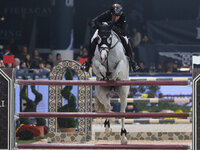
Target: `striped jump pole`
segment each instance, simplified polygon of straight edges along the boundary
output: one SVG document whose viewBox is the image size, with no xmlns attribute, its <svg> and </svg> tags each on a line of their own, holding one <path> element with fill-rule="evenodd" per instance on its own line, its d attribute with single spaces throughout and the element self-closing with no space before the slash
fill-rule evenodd
<svg viewBox="0 0 200 150">
<path fill-rule="evenodd" d="M 170 86 L 174 85 L 179 86 L 188 85 L 188 81 L 183 80 L 175 81 L 140 81 L 125 80 L 117 81 L 102 81 L 78 80 L 69 80 L 65 81 L 61 80 L 18 80 L 17 79 L 16 84 L 23 85 L 66 85 L 70 86 L 75 85 L 80 85 L 97 86 L 95 85 L 104 86 L 123 86 L 140 85 L 144 85 L 142 86 L 149 85 L 156 85 L 154 86 L 163 85 Z"/>
<path fill-rule="evenodd" d="M 116 144 L 82 144 L 17 144 L 17 148 L 22 149 L 188 149 L 191 147 L 188 145 L 158 145 L 148 144 L 150 145 L 145 144 L 141 145 L 137 144 L 130 144 L 126 145 Z"/>
<path fill-rule="evenodd" d="M 192 119 L 126 119 L 123 121 L 127 124 L 139 123 L 142 124 L 169 124 L 167 123 L 174 124 L 187 124 L 192 123 Z M 118 122 L 121 123 L 121 119 L 118 119 Z"/>
<path fill-rule="evenodd" d="M 169 99 L 160 98 L 127 98 L 127 102 L 130 103 L 137 103 L 141 102 L 156 103 L 170 103 L 168 102 L 175 103 L 188 103 L 192 102 L 192 99 L 186 98 Z M 111 98 L 111 102 L 120 102 L 120 98 Z"/>
<path fill-rule="evenodd" d="M 134 81 L 190 81 L 193 79 L 191 78 L 182 78 L 184 77 L 176 78 L 162 78 L 148 77 L 143 78 L 145 77 L 136 78 L 138 77 L 129 77 L 129 80 Z M 91 78 L 88 79 L 91 80 L 96 81 L 96 77 L 93 77 Z"/>
<path fill-rule="evenodd" d="M 110 117 L 121 118 L 123 117 L 128 118 L 154 118 L 171 117 L 187 117 L 191 116 L 191 113 L 151 113 L 153 112 L 147 113 L 123 113 L 119 112 L 111 113 L 102 113 L 84 112 L 21 112 L 17 114 L 20 116 L 18 117 L 54 117 L 65 118 L 82 117 L 92 117 L 94 118 L 99 117 L 112 118 Z"/>
</svg>

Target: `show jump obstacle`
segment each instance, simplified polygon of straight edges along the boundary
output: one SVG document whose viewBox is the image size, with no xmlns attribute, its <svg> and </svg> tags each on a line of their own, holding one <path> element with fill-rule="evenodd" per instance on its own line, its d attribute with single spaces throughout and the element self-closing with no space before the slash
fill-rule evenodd
<svg viewBox="0 0 200 150">
<path fill-rule="evenodd" d="M 57 131 L 57 125 L 55 117 L 79 117 L 79 126 L 78 128 L 80 132 L 85 135 L 85 139 L 91 139 L 91 121 L 90 117 L 135 117 L 133 118 L 142 117 L 187 117 L 191 114 L 187 113 L 151 113 L 147 114 L 141 113 L 92 113 L 91 104 L 91 89 L 88 85 L 102 85 L 106 86 L 115 85 L 119 86 L 124 85 L 137 85 L 148 85 L 146 84 L 155 85 L 186 85 L 189 83 L 186 81 L 142 81 L 133 81 L 116 81 L 118 82 L 110 81 L 101 81 L 97 82 L 93 81 L 83 81 L 88 79 L 89 75 L 80 70 L 80 66 L 73 61 L 65 61 L 60 63 L 50 74 L 50 81 L 41 81 L 43 82 L 35 81 L 37 82 L 19 80 L 17 83 L 21 85 L 31 85 L 35 84 L 42 85 L 49 85 L 49 104 L 51 104 L 49 108 L 49 113 L 19 113 L 19 117 L 50 117 L 49 122 L 49 132 L 56 133 Z M 75 144 L 77 145 L 69 144 L 19 144 L 15 145 L 15 102 L 14 93 L 15 74 L 14 70 L 10 69 L 0 69 L 0 118 L 1 126 L 0 131 L 1 135 L 0 140 L 0 149 L 9 150 L 16 148 L 25 149 L 92 149 L 189 149 L 188 145 L 145 145 L 147 144 L 140 145 L 138 144 L 134 145 L 130 144 L 126 145 L 104 145 L 82 144 Z M 200 95 L 196 93 L 200 93 L 200 63 L 196 60 L 200 60 L 200 58 L 195 58 L 194 64 L 193 85 L 193 150 L 200 150 L 200 131 L 199 127 L 200 115 L 200 107 L 199 103 L 200 99 Z M 62 106 L 61 95 L 57 93 L 59 93 L 62 88 L 62 85 L 69 85 L 79 85 L 79 113 L 56 113 L 56 107 Z M 65 70 L 68 66 L 73 69 L 77 72 L 78 79 L 82 81 L 57 81 L 58 80 L 62 80 L 64 75 Z"/>
</svg>

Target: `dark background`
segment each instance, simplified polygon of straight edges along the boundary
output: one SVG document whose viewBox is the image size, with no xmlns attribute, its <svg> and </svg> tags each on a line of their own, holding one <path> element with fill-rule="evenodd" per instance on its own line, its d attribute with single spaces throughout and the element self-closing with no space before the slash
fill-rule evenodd
<svg viewBox="0 0 200 150">
<path fill-rule="evenodd" d="M 0 20 L 0 44 L 4 45 L 9 44 L 12 38 L 14 38 L 17 44 L 25 44 L 34 49 L 35 47 L 40 48 L 60 49 L 67 48 L 70 43 L 71 35 L 72 31 L 74 34 L 73 38 L 74 40 L 73 48 L 78 48 L 80 45 L 88 43 L 92 33 L 87 25 L 88 21 L 102 12 L 110 8 L 112 4 L 117 2 L 123 5 L 125 14 L 126 14 L 129 25 L 131 27 L 133 23 L 133 20 L 131 20 L 131 11 L 135 10 L 140 13 L 143 17 L 145 22 L 149 20 L 196 20 L 197 16 L 198 16 L 199 2 L 198 0 L 129 0 L 113 1 L 115 0 L 76 0 L 72 1 L 74 6 L 68 7 L 65 5 L 66 1 L 70 2 L 70 0 L 5 0 L 0 0 L 0 17 L 4 17 L 6 19 L 4 21 Z M 24 9 L 29 10 L 24 12 Z"/>
</svg>

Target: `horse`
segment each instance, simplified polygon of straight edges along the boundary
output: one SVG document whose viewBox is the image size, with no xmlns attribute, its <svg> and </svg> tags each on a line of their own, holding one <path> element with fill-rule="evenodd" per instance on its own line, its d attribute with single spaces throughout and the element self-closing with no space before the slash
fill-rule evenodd
<svg viewBox="0 0 200 150">
<path fill-rule="evenodd" d="M 113 24 L 109 25 L 106 23 L 102 24 L 104 25 L 99 25 L 94 35 L 97 39 L 98 41 L 92 61 L 93 66 L 92 67 L 95 74 L 97 80 L 128 80 L 129 78 L 129 64 L 126 54 L 125 56 L 125 51 L 121 41 L 119 37 L 112 29 L 112 25 Z M 130 86 L 117 86 L 113 87 L 103 86 L 95 86 L 95 111 L 98 112 L 110 112 L 110 98 L 108 95 L 113 89 L 117 94 L 119 96 L 120 100 L 121 107 L 120 112 L 125 112 L 125 111 L 127 104 L 127 97 L 129 92 Z M 124 118 L 120 118 L 122 119 L 121 138 L 121 144 L 127 144 L 127 140 L 126 135 L 127 132 L 124 125 Z M 109 119 L 108 121 L 107 117 L 104 123 L 105 130 L 105 134 L 109 135 L 111 131 Z"/>
</svg>

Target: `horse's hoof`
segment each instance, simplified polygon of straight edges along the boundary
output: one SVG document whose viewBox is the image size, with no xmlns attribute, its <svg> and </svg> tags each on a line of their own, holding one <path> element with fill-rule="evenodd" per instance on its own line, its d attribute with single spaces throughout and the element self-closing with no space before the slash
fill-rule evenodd
<svg viewBox="0 0 200 150">
<path fill-rule="evenodd" d="M 123 135 L 121 138 L 121 144 L 126 145 L 127 143 L 127 137 Z"/>
</svg>

